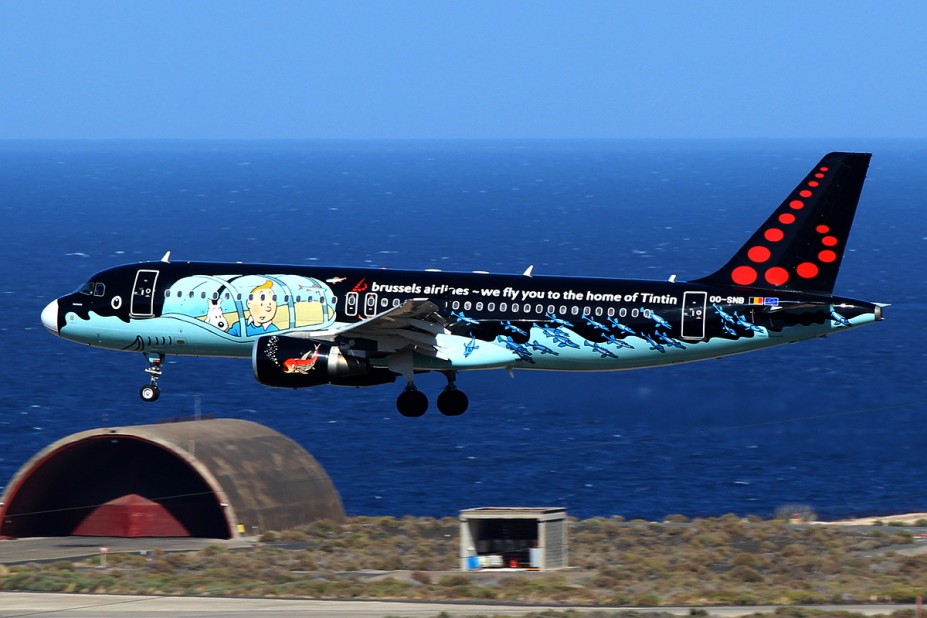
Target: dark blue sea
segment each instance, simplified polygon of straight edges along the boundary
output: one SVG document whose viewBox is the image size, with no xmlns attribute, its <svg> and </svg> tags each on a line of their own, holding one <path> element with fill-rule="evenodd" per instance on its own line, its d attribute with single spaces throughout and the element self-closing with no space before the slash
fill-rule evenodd
<svg viewBox="0 0 927 618">
<path fill-rule="evenodd" d="M 329 472 L 350 514 L 454 516 L 460 509 L 488 505 L 562 506 L 578 517 L 618 515 L 652 519 L 675 513 L 704 517 L 729 513 L 769 516 L 786 503 L 806 504 L 824 518 L 927 511 L 927 334 L 927 214 L 927 142 L 612 142 L 356 142 L 0 142 L 0 486 L 42 447 L 71 433 L 98 427 L 144 424 L 194 415 L 248 419 L 277 429 L 305 447 Z M 472 404 L 463 417 L 445 418 L 433 410 L 420 419 L 402 418 L 393 406 L 402 383 L 357 390 L 328 387 L 294 391 L 258 386 L 247 361 L 169 357 L 158 403 L 142 403 L 136 391 L 146 380 L 143 355 L 90 349 L 52 336 L 43 329 L 38 315 L 49 300 L 74 290 L 98 270 L 128 262 L 159 259 L 169 249 L 174 260 L 248 261 L 519 273 L 533 263 L 537 274 L 694 279 L 720 267 L 825 152 L 840 148 L 872 151 L 874 156 L 837 286 L 841 295 L 888 303 L 886 321 L 823 339 L 691 365 L 602 374 L 469 372 L 458 377 Z M 418 380 L 433 401 L 445 382 L 439 374 Z"/>
</svg>

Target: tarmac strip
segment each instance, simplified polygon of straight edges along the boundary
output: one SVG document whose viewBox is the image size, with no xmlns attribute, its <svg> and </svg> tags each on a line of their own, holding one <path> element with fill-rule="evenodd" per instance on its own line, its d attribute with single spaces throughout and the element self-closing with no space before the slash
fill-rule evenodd
<svg viewBox="0 0 927 618">
<path fill-rule="evenodd" d="M 0 618 L 18 618 L 37 615 L 65 618 L 114 617 L 130 614 L 135 618 L 164 618 L 169 615 L 192 618 L 255 617 L 264 618 L 295 616 L 314 618 L 381 618 L 385 616 L 411 618 L 433 618 L 441 613 L 454 618 L 477 615 L 503 614 L 517 616 L 548 610 L 566 611 L 571 609 L 581 613 L 632 610 L 643 614 L 663 612 L 678 616 L 690 616 L 691 607 L 630 608 L 626 607 L 589 607 L 421 602 L 412 602 L 308 600 L 114 595 L 91 595 L 23 592 L 0 592 Z M 806 606 L 821 611 L 849 611 L 869 616 L 914 609 L 914 605 Z M 758 612 L 773 613 L 776 606 L 705 607 L 710 617 L 733 618 L 745 616 Z"/>
</svg>

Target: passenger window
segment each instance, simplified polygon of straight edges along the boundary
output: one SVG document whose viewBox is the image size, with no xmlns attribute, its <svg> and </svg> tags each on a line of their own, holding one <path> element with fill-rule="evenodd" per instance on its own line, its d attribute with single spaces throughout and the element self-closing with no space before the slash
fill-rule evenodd
<svg viewBox="0 0 927 618">
<path fill-rule="evenodd" d="M 573 306 L 571 309 L 571 314 L 575 316 L 579 314 L 579 309 L 577 306 Z"/>
</svg>

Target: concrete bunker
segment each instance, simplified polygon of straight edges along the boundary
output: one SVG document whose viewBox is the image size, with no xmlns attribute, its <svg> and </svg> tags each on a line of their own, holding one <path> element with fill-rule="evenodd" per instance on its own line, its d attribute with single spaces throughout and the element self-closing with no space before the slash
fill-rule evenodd
<svg viewBox="0 0 927 618">
<path fill-rule="evenodd" d="M 480 507 L 461 511 L 459 516 L 460 528 L 460 569 L 465 570 L 474 570 L 490 568 L 526 568 L 540 570 L 549 570 L 567 567 L 567 520 L 566 509 L 559 507 Z"/>
<path fill-rule="evenodd" d="M 342 522 L 345 516 L 340 497 L 326 472 L 310 454 L 286 436 L 257 423 L 231 418 L 97 429 L 73 434 L 53 443 L 34 456 L 13 476 L 0 504 L 0 535 L 8 537 L 61 536 L 81 535 L 127 537 L 184 536 L 227 539 L 270 530 L 281 530 L 323 519 Z"/>
</svg>

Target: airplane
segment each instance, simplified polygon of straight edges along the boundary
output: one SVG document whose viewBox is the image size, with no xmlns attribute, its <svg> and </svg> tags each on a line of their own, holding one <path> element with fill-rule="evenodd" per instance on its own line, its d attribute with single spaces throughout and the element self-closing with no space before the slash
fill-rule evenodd
<svg viewBox="0 0 927 618">
<path fill-rule="evenodd" d="M 67 340 L 101 348 L 142 353 L 148 361 L 149 382 L 139 389 L 143 401 L 158 400 L 165 354 L 250 358 L 257 382 L 270 387 L 299 388 L 326 385 L 362 387 L 391 383 L 402 377 L 406 383 L 395 404 L 402 416 L 419 417 L 428 409 L 428 397 L 415 386 L 415 374 L 434 371 L 444 374 L 448 384 L 436 399 L 439 412 L 454 417 L 469 408 L 468 396 L 455 385 L 458 371 L 528 369 L 570 371 L 623 370 L 710 359 L 818 337 L 883 320 L 883 304 L 835 296 L 833 291 L 870 160 L 870 153 L 832 153 L 823 157 L 727 263 L 708 276 L 681 283 L 674 275 L 664 281 L 535 275 L 531 266 L 522 274 L 505 274 L 171 261 L 169 251 L 162 260 L 119 266 L 94 274 L 79 290 L 50 302 L 40 314 L 45 329 Z M 619 345 L 620 353 L 601 354 L 604 344 Z M 539 343 L 546 336 L 558 345 L 557 352 Z M 659 341 L 679 343 L 667 348 Z"/>
</svg>

